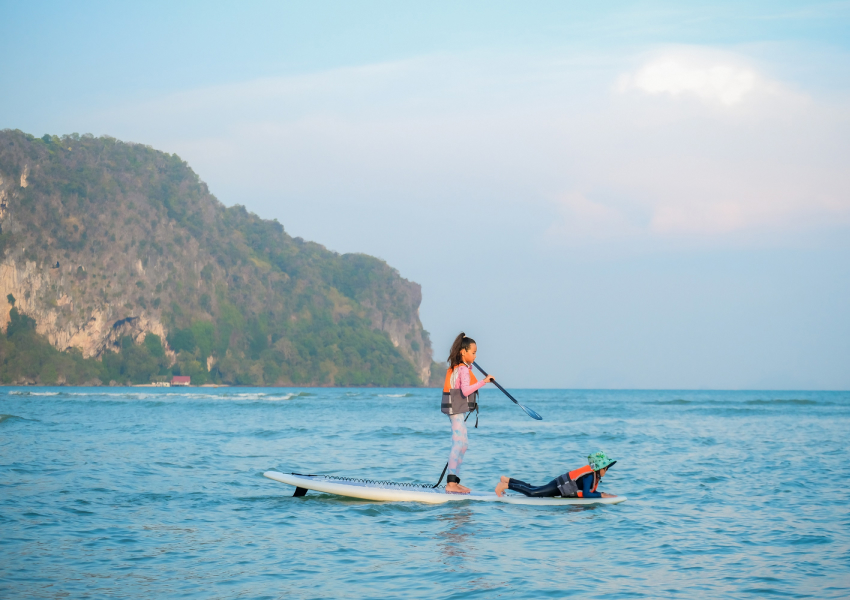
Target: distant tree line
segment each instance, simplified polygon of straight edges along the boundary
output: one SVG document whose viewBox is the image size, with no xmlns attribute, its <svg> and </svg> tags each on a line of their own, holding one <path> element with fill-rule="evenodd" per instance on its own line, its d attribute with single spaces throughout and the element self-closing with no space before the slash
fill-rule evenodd
<svg viewBox="0 0 850 600">
<path fill-rule="evenodd" d="M 209 322 L 196 321 L 190 328 L 176 330 L 168 336 L 169 345 L 177 354 L 173 365 L 158 335 L 147 333 L 139 345 L 129 336 L 121 337 L 118 352 L 106 351 L 101 360 L 83 357 L 79 349 L 57 350 L 44 336 L 37 333 L 35 320 L 12 307 L 6 333 L 0 336 L 0 381 L 4 384 L 22 383 L 83 385 L 87 384 L 141 384 L 169 378 L 173 375 L 189 375 L 196 384 L 212 383 L 242 385 L 260 385 L 284 378 L 296 385 L 311 385 L 318 379 L 344 381 L 349 385 L 406 386 L 416 379 L 407 361 L 391 352 L 393 348 L 384 335 L 342 323 L 332 329 L 318 327 L 307 348 L 278 343 L 268 346 L 266 334 L 259 323 L 253 323 L 249 329 L 252 339 L 250 360 L 262 369 L 240 369 L 245 357 L 229 355 L 224 347 L 225 358 L 207 369 L 207 360 L 215 349 L 222 350 L 220 330 Z M 318 364 L 321 372 L 315 373 L 313 364 Z M 224 326 L 224 336 L 231 331 Z"/>
</svg>

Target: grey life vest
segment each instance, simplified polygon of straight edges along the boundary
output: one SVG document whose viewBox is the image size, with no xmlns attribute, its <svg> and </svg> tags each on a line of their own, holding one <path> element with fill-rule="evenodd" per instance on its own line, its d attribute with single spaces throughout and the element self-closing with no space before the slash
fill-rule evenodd
<svg viewBox="0 0 850 600">
<path fill-rule="evenodd" d="M 583 492 L 579 491 L 576 481 L 581 477 L 588 474 L 593 474 L 593 469 L 588 465 L 559 476 L 556 480 L 558 489 L 562 497 L 582 497 Z M 598 478 L 594 476 L 594 483 L 591 491 L 595 492 L 598 485 Z"/>
<path fill-rule="evenodd" d="M 478 392 L 477 391 L 469 396 L 464 396 L 459 388 L 454 388 L 459 385 L 457 368 L 453 369 L 448 369 L 442 395 L 441 412 L 448 415 L 461 414 L 476 410 L 477 404 Z M 478 383 L 470 368 L 470 384 Z"/>
</svg>

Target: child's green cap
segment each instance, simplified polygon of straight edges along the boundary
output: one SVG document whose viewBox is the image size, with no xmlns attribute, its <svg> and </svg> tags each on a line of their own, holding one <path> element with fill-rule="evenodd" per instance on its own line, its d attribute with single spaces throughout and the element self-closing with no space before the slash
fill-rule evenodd
<svg viewBox="0 0 850 600">
<path fill-rule="evenodd" d="M 613 466 L 617 461 L 612 460 L 606 455 L 604 451 L 599 451 L 588 456 L 588 463 L 591 467 L 593 471 L 598 471 L 604 468 Z"/>
</svg>

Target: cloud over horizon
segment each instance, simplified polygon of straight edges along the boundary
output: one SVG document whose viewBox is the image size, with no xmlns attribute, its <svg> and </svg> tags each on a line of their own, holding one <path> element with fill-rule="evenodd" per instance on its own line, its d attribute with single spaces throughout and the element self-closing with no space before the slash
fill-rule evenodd
<svg viewBox="0 0 850 600">
<path fill-rule="evenodd" d="M 668 49 L 646 62 L 634 72 L 621 77 L 617 85 L 620 92 L 636 89 L 651 95 L 666 94 L 675 97 L 692 95 L 707 103 L 718 103 L 725 106 L 732 106 L 741 102 L 751 94 L 777 91 L 780 86 L 764 78 L 754 69 L 742 63 L 740 56 L 705 48 L 681 47 L 674 49 Z"/>
<path fill-rule="evenodd" d="M 676 46 L 649 51 L 641 62 L 622 72 L 633 59 L 619 55 L 555 61 L 533 56 L 436 55 L 287 77 L 266 78 L 187 91 L 89 116 L 93 126 L 175 150 L 199 169 L 224 200 L 236 201 L 247 192 L 261 198 L 347 196 L 382 207 L 431 200 L 436 208 L 454 202 L 457 194 L 475 195 L 482 209 L 527 204 L 551 207 L 559 221 L 543 229 L 551 239 L 562 233 L 574 243 L 626 235 L 635 238 L 696 236 L 721 243 L 730 235 L 781 235 L 850 225 L 850 185 L 844 164 L 850 145 L 847 109 L 763 75 L 746 56 L 708 47 Z"/>
</svg>

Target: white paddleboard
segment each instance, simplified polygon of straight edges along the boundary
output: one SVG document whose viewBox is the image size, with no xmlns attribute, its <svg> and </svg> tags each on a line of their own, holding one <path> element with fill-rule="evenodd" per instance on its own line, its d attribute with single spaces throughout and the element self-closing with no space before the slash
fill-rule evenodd
<svg viewBox="0 0 850 600">
<path fill-rule="evenodd" d="M 552 506 L 559 505 L 588 505 L 599 504 L 614 505 L 625 501 L 627 497 L 621 496 L 609 498 L 566 498 L 556 497 L 536 498 L 507 492 L 500 498 L 493 492 L 473 492 L 469 494 L 446 493 L 444 488 L 429 488 L 381 482 L 347 480 L 330 476 L 286 474 L 274 471 L 267 471 L 263 475 L 270 479 L 294 486 L 325 493 L 368 500 L 436 503 L 443 503 L 455 501 L 470 501 L 499 502 L 511 504 Z"/>
</svg>

